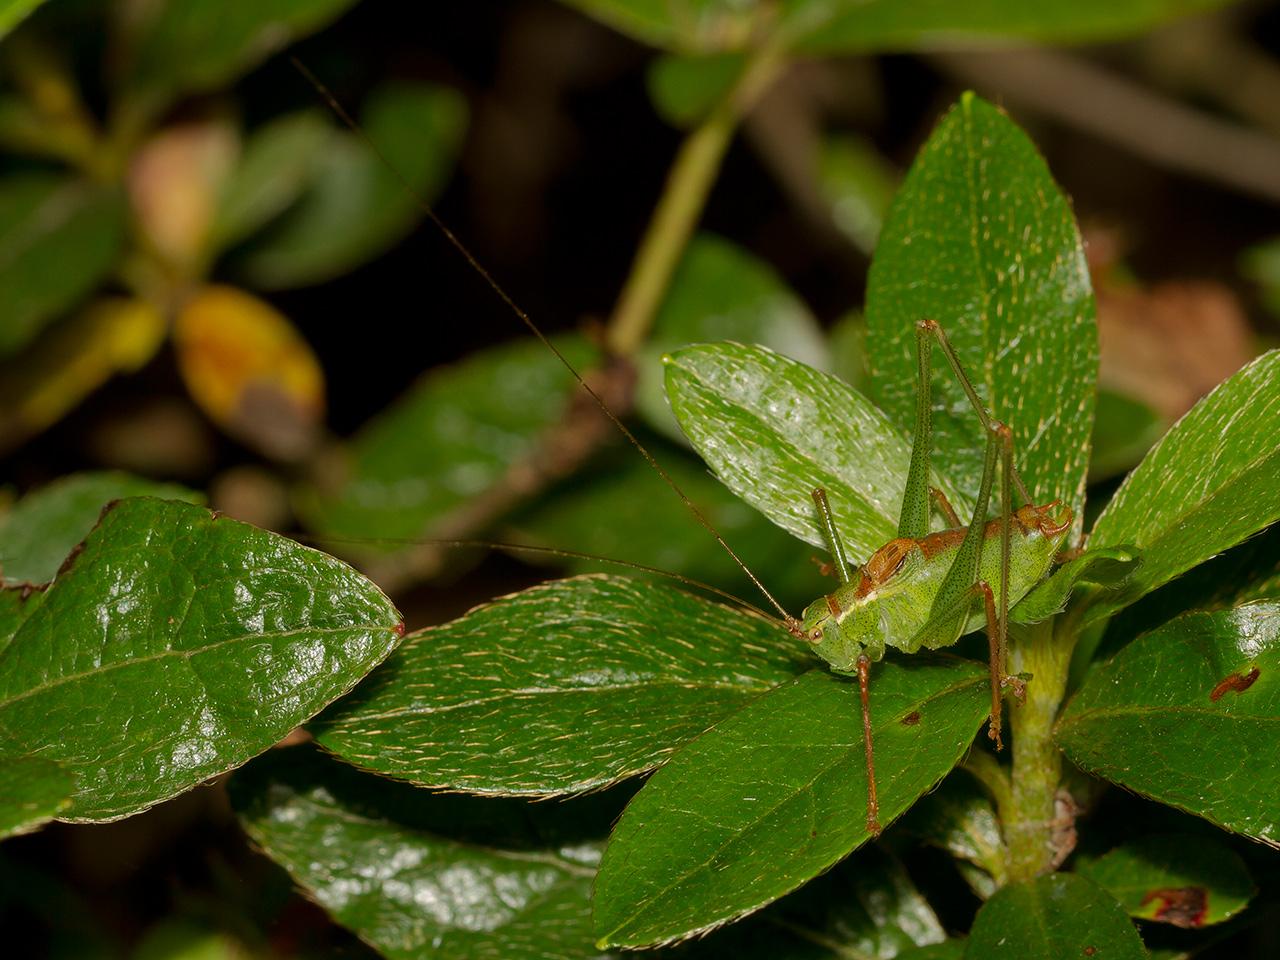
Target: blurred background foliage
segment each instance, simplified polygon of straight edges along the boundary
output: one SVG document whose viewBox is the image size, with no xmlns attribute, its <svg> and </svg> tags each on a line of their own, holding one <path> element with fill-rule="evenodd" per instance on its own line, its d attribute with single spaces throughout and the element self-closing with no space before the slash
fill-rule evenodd
<svg viewBox="0 0 1280 960">
<path fill-rule="evenodd" d="M 419 538 L 488 538 L 634 561 L 744 591 L 732 567 L 639 458 L 573 402 L 573 381 L 424 217 L 426 201 L 582 369 L 598 371 L 618 408 L 634 408 L 646 442 L 766 582 L 794 607 L 817 593 L 821 581 L 808 553 L 723 490 L 685 450 L 660 392 L 660 355 L 682 342 L 727 338 L 760 342 L 859 384 L 865 374 L 860 313 L 866 265 L 900 174 L 942 110 L 966 87 L 1007 106 L 1042 149 L 1084 228 L 1099 307 L 1102 388 L 1095 432 L 1094 503 L 1198 397 L 1276 339 L 1280 280 L 1280 7 L 1263 2 L 1009 4 L 862 3 L 623 0 L 499 0 L 413 5 L 351 0 L 0 0 L 0 568 L 9 581 L 46 579 L 108 499 L 145 490 L 203 500 L 233 516 L 297 535 L 356 562 L 389 591 L 416 628 L 541 578 L 543 562 L 599 570 L 596 561 L 405 543 Z M 283 871 L 251 852 L 217 786 L 108 827 L 54 826 L 0 849 L 0 904 L 5 932 L 39 946 L 30 956 L 174 958 L 368 956 L 368 950 L 293 892 Z M 706 126 L 748 69 L 762 34 L 797 52 L 743 117 L 718 169 L 699 225 L 655 307 L 651 333 L 622 348 L 625 376 L 600 360 L 604 330 L 682 139 Z M 1275 955 L 1275 934 L 1253 927 L 1206 956 Z M 289 58 L 321 76 L 364 131 L 346 129 Z M 1110 796 L 1119 821 L 1151 814 L 1144 800 Z M 66 519 L 64 540 L 32 542 L 51 513 Z M 1253 875 L 1274 896 L 1273 862 L 1261 860 Z M 932 864 L 928 850 L 907 853 L 912 868 Z"/>
</svg>

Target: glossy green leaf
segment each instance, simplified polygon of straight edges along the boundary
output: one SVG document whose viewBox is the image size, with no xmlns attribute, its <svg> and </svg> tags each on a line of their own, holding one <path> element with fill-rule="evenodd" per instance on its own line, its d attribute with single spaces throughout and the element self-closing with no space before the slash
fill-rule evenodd
<svg viewBox="0 0 1280 960">
<path fill-rule="evenodd" d="M 665 55 L 655 58 L 649 67 L 646 77 L 650 97 L 659 115 L 675 127 L 690 127 L 701 121 L 730 90 L 741 74 L 746 61 L 742 53 L 720 53 L 698 56 Z"/>
<path fill-rule="evenodd" d="M 943 943 L 947 934 L 933 909 L 915 885 L 900 861 L 878 845 L 869 845 L 834 869 L 806 885 L 803 889 L 781 901 L 760 918 L 795 930 L 805 937 L 831 946 L 837 957 L 873 958 L 901 956 L 902 951 L 918 946 Z"/>
<path fill-rule="evenodd" d="M 0 181 L 0 357 L 13 353 L 28 343 L 47 324 L 87 295 L 115 264 L 123 240 L 125 207 L 120 192 L 45 171 L 12 175 Z"/>
<path fill-rule="evenodd" d="M 633 38 L 663 48 L 687 52 L 732 49 L 744 46 L 751 37 L 752 26 L 761 14 L 772 13 L 758 0 L 683 0 L 679 4 L 667 0 L 562 0 L 568 4 Z"/>
<path fill-rule="evenodd" d="M 135 813 L 247 761 L 349 689 L 396 646 L 403 631 L 396 610 L 374 586 L 339 561 L 286 539 L 176 501 L 133 498 L 111 508 L 0 652 L 0 745 L 8 753 L 35 753 L 63 764 L 77 776 L 78 789 L 64 819 L 107 821 Z"/>
<path fill-rule="evenodd" d="M 1136 465 L 1166 430 L 1169 424 L 1157 413 L 1140 400 L 1106 389 L 1100 389 L 1097 396 L 1097 407 L 1092 439 L 1092 457 L 1089 468 L 1089 482 L 1094 483 L 1124 473 Z"/>
<path fill-rule="evenodd" d="M 1078 530 L 1083 506 L 1097 367 L 1097 340 L 1092 293 L 1081 240 L 1069 205 L 1031 141 L 1002 111 L 970 93 L 942 119 L 916 158 L 884 226 L 868 276 L 867 313 L 873 394 L 892 421 L 904 429 L 914 429 L 917 382 L 916 322 L 931 317 L 943 327 L 991 414 L 1012 426 L 1016 462 L 1036 503 L 1060 499 L 1074 508 Z M 964 490 L 977 491 L 987 437 L 939 350 L 934 348 L 934 462 Z"/>
<path fill-rule="evenodd" d="M 1080 867 L 1078 872 L 1115 896 L 1131 916 L 1191 928 L 1219 923 L 1242 911 L 1257 891 L 1242 858 L 1219 840 L 1192 835 L 1154 834 L 1133 838 L 1101 857 Z"/>
<path fill-rule="evenodd" d="M 89 472 L 64 477 L 23 497 L 14 507 L 0 517 L 0 572 L 6 582 L 45 583 L 52 580 L 69 553 L 92 529 L 106 505 L 114 500 L 140 496 L 150 496 L 198 503 L 204 500 L 200 494 L 175 484 L 165 484 L 118 472 Z"/>
<path fill-rule="evenodd" d="M 380 781 L 294 751 L 273 751 L 232 778 L 232 801 L 250 837 L 338 922 L 393 960 L 417 960 L 424 957 L 461 960 L 509 960 L 595 957 L 589 926 L 588 899 L 606 820 L 582 809 L 590 800 L 532 807 L 506 802 L 430 795 L 407 786 Z M 534 826 L 551 818 L 556 829 Z M 470 828 L 459 838 L 460 822 Z"/>
<path fill-rule="evenodd" d="M 1146 952 L 1136 930 L 1118 903 L 1107 893 L 1089 881 L 1073 874 L 1055 873 L 1027 882 L 1014 883 L 1001 889 L 978 911 L 966 945 L 965 960 L 1063 960 L 1067 958 L 1105 957 L 1109 960 L 1146 960 Z"/>
<path fill-rule="evenodd" d="M 275 119 L 255 130 L 247 139 L 235 168 L 223 186 L 211 233 L 211 244 L 216 251 L 241 242 L 276 217 L 300 196 L 307 186 L 330 138 L 335 137 L 335 131 L 317 110 L 304 110 Z"/>
<path fill-rule="evenodd" d="M 726 239 L 704 232 L 692 238 L 654 322 L 653 335 L 637 357 L 639 381 L 636 390 L 636 406 L 652 426 L 678 438 L 683 438 L 672 415 L 664 389 L 663 355 L 690 344 L 730 340 L 763 346 L 814 368 L 825 369 L 830 362 L 824 334 L 809 310 L 768 264 Z"/>
<path fill-rule="evenodd" d="M 838 379 L 759 347 L 722 343 L 685 348 L 668 359 L 667 390 L 673 410 L 687 436 L 723 483 L 779 526 L 815 546 L 825 546 L 811 494 L 814 487 L 824 487 L 851 558 L 860 564 L 895 535 L 910 454 L 907 442 L 870 401 Z M 966 503 L 942 479 L 935 480 L 960 508 Z"/>
<path fill-rule="evenodd" d="M 523 510 L 513 521 L 516 541 L 543 547 L 588 553 L 598 558 L 642 564 L 667 573 L 681 574 L 731 591 L 759 605 L 761 599 L 738 566 L 654 470 L 630 449 L 617 449 L 617 462 L 583 474 Z M 663 468 L 783 605 L 799 609 L 831 586 L 810 559 L 814 551 L 775 526 L 732 494 L 685 451 L 649 446 Z M 575 572 L 625 572 L 617 564 L 589 558 L 550 557 L 544 558 Z M 523 559 L 537 563 L 540 555 L 516 552 Z"/>
<path fill-rule="evenodd" d="M 1070 3 L 1021 3 L 1016 0 L 967 0 L 963 3 L 934 0 L 782 0 L 783 30 L 806 52 L 902 51 L 962 45 L 990 46 L 993 41 L 1025 40 L 1052 43 L 1097 41 L 1134 34 L 1183 15 L 1223 6 L 1228 0 L 1076 0 Z"/>
<path fill-rule="evenodd" d="M 1221 609 L 1260 599 L 1280 599 L 1280 525 L 1274 525 L 1262 533 L 1212 559 L 1193 568 L 1119 613 L 1107 623 L 1107 646 L 1116 649 L 1134 638 L 1167 622 L 1176 616 L 1194 610 Z"/>
<path fill-rule="evenodd" d="M 1128 645 L 1111 662 L 1096 666 L 1057 724 L 1056 739 L 1073 762 L 1092 773 L 1232 830 L 1280 846 L 1280 746 L 1274 733 L 1280 721 L 1280 603 L 1261 601 L 1227 610 L 1183 615 Z"/>
<path fill-rule="evenodd" d="M 209 91 L 219 88 L 256 65 L 272 53 L 325 26 L 352 4 L 352 0 L 166 0 L 146 6 L 133 28 L 136 32 L 136 46 L 127 85 L 130 91 L 161 100 L 180 93 Z"/>
<path fill-rule="evenodd" d="M 280 289 L 315 284 L 349 271 L 380 254 L 403 237 L 423 215 L 415 196 L 431 202 L 449 177 L 465 129 L 467 112 L 465 102 L 456 91 L 434 85 L 405 83 L 376 90 L 364 105 L 360 124 L 377 151 L 356 134 L 335 131 L 323 150 L 314 159 L 313 185 L 289 211 L 250 244 L 234 266 L 249 285 L 262 289 Z"/>
<path fill-rule="evenodd" d="M 31 756 L 0 756 L 0 838 L 28 832 L 35 829 L 55 816 L 70 803 L 75 778 L 66 768 L 53 761 Z"/>
<path fill-rule="evenodd" d="M 454 513 L 503 479 L 512 466 L 534 455 L 548 430 L 559 424 L 569 408 L 576 381 L 563 364 L 540 343 L 524 340 L 470 355 L 457 365 L 430 371 L 405 396 L 360 431 L 351 442 L 345 464 L 300 494 L 300 508 L 310 527 L 326 535 L 356 538 L 412 538 L 429 536 Z M 580 370 L 590 369 L 594 353 L 582 339 L 557 340 L 561 352 Z M 332 548 L 345 550 L 347 545 L 333 543 Z M 382 544 L 381 552 L 396 548 Z"/>
<path fill-rule="evenodd" d="M 849 134 L 826 138 L 820 146 L 818 158 L 818 184 L 829 206 L 833 223 L 856 247 L 866 253 L 873 251 L 898 183 L 898 173 L 869 142 Z"/>
<path fill-rule="evenodd" d="M 656 767 L 682 744 L 809 665 L 807 656 L 776 623 L 666 586 L 623 577 L 595 576 L 553 581 L 481 606 L 457 620 L 412 634 L 368 682 L 321 717 L 313 727 L 321 745 L 359 767 L 429 787 L 493 794 L 563 794 L 595 788 Z"/>
<path fill-rule="evenodd" d="M 1119 588 L 1140 569 L 1141 555 L 1134 547 L 1118 546 L 1093 549 L 1061 565 L 1047 578 L 1039 583 L 1016 604 L 1011 612 L 1011 622 L 1026 624 L 1037 623 L 1055 615 L 1064 609 L 1075 587 L 1081 583 L 1090 583 L 1113 589 Z"/>
<path fill-rule="evenodd" d="M 628 806 L 611 837 L 594 890 L 594 925 L 601 943 L 619 946 L 644 946 L 684 938 L 752 912 L 811 879 L 867 841 L 865 756 L 856 684 L 821 670 L 814 670 L 763 695 L 686 746 L 653 775 Z M 881 821 L 893 821 L 955 765 L 987 713 L 984 672 L 978 665 L 953 658 L 916 656 L 904 661 L 886 661 L 872 672 L 871 704 Z"/>
<path fill-rule="evenodd" d="M 1005 848 L 1000 823 L 990 799 L 970 773 L 958 769 L 950 775 L 939 788 L 921 799 L 907 814 L 901 823 L 902 829 L 968 863 L 981 870 L 987 879 L 982 892 L 989 896 L 997 884 L 1004 882 Z"/>
<path fill-rule="evenodd" d="M 1105 617 L 1180 574 L 1280 519 L 1280 485 L 1275 480 L 1280 467 L 1280 349 L 1257 358 L 1206 396 L 1168 432 L 1124 482 L 1096 522 L 1089 543 L 1094 548 L 1132 543 L 1142 551 L 1144 563 L 1123 590 L 1100 594 L 1086 614 L 1086 622 Z"/>
<path fill-rule="evenodd" d="M 36 8 L 42 4 L 45 0 L 0 0 L 0 39 L 9 33 Z"/>
</svg>

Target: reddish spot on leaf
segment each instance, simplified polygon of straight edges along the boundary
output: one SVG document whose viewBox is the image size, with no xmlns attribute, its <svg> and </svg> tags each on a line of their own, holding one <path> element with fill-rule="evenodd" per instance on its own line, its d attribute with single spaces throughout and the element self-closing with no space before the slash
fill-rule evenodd
<svg viewBox="0 0 1280 960">
<path fill-rule="evenodd" d="M 902 724 L 909 726 L 919 724 L 921 717 L 920 711 L 913 711 L 901 719 Z"/>
<path fill-rule="evenodd" d="M 1246 674 L 1234 674 L 1225 678 L 1214 687 L 1210 694 L 1210 700 L 1215 702 L 1229 691 L 1242 692 L 1248 689 L 1258 678 L 1261 670 L 1255 666 Z"/>
<path fill-rule="evenodd" d="M 1149 891 L 1142 900 L 1143 906 L 1154 901 L 1159 901 L 1152 918 L 1182 928 L 1196 928 L 1203 925 L 1208 911 L 1208 891 L 1202 887 L 1180 887 L 1178 888 L 1162 888 Z"/>
<path fill-rule="evenodd" d="M 1090 957 L 1094 956 L 1097 952 L 1097 948 L 1094 946 L 1086 946 L 1083 951 L 1084 955 Z"/>
</svg>

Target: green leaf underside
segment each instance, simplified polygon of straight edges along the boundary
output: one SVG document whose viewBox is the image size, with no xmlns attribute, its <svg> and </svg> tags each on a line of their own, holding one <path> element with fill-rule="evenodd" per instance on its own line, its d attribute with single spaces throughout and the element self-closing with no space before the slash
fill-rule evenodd
<svg viewBox="0 0 1280 960">
<path fill-rule="evenodd" d="M 703 232 L 693 237 L 682 258 L 654 322 L 653 334 L 637 357 L 636 407 L 652 426 L 676 438 L 682 437 L 664 390 L 664 355 L 687 345 L 728 340 L 759 345 L 811 366 L 824 370 L 830 361 L 824 333 L 803 301 L 790 289 L 770 265 L 735 244 L 715 234 Z"/>
<path fill-rule="evenodd" d="M 203 502 L 200 494 L 175 484 L 164 484 L 118 472 L 93 472 L 70 475 L 26 495 L 6 514 L 0 516 L 0 571 L 5 581 L 42 584 L 52 580 L 59 567 L 75 545 L 90 532 L 105 506 L 113 500 L 142 496 Z"/>
<path fill-rule="evenodd" d="M 723 483 L 779 526 L 815 546 L 825 546 L 811 494 L 815 487 L 824 487 L 851 560 L 860 564 L 895 535 L 911 450 L 901 435 L 868 400 L 841 380 L 762 348 L 731 343 L 696 345 L 676 352 L 667 362 L 667 389 L 673 411 L 691 442 Z M 962 511 L 966 502 L 938 480 Z"/>
<path fill-rule="evenodd" d="M 856 684 L 817 669 L 769 692 L 689 744 L 651 778 L 628 806 L 612 835 L 595 885 L 594 928 L 601 943 L 619 946 L 647 946 L 688 937 L 758 909 L 831 866 L 867 839 L 865 758 Z M 988 711 L 985 672 L 974 663 L 946 657 L 912 657 L 908 662 L 886 661 L 872 672 L 871 703 L 882 824 L 895 819 L 954 766 Z"/>
<path fill-rule="evenodd" d="M 1130 543 L 1141 549 L 1145 562 L 1121 591 L 1101 594 L 1086 614 L 1086 624 L 1110 614 L 1190 568 L 1236 544 L 1280 518 L 1280 483 L 1275 482 L 1280 468 L 1280 350 L 1273 350 L 1253 361 L 1206 396 L 1168 432 L 1124 482 L 1095 524 L 1089 546 L 1096 548 Z"/>
<path fill-rule="evenodd" d="M 1120 585 L 1137 571 L 1141 561 L 1138 551 L 1130 547 L 1116 547 L 1092 549 L 1060 566 L 1052 575 L 1035 586 L 1011 611 L 1011 622 L 1029 624 L 1044 620 L 1062 611 L 1078 583 L 1091 583 L 1112 588 Z"/>
<path fill-rule="evenodd" d="M 1186 834 L 1159 834 L 1139 837 L 1128 841 L 1096 860 L 1081 866 L 1077 871 L 1116 897 L 1131 916 L 1187 927 L 1197 927 L 1219 923 L 1235 915 L 1246 907 L 1256 890 L 1245 864 L 1239 855 L 1217 839 Z"/>
<path fill-rule="evenodd" d="M 669 587 L 625 577 L 589 576 L 551 582 L 476 608 L 460 619 L 412 634 L 366 684 L 312 725 L 321 745 L 357 766 L 426 786 L 479 793 L 550 795 L 596 788 L 655 767 L 687 741 L 812 663 L 776 623 Z"/>
<path fill-rule="evenodd" d="M 569 960 L 600 956 L 591 945 L 588 908 L 591 880 L 599 855 L 599 840 L 589 836 L 542 840 L 526 827 L 534 817 L 511 805 L 472 799 L 465 810 L 455 802 L 463 798 L 432 797 L 403 785 L 387 784 L 346 771 L 339 764 L 303 762 L 291 751 L 274 751 L 232 778 L 232 799 L 247 833 L 333 918 L 393 960 L 413 960 L 428 956 L 450 960 L 530 960 L 554 957 Z M 459 814 L 475 820 L 476 841 L 454 839 Z"/>
<path fill-rule="evenodd" d="M 324 148 L 316 157 L 311 188 L 283 216 L 251 243 L 234 265 L 248 283 L 262 289 L 284 289 L 318 283 L 356 268 L 402 238 L 424 214 L 415 196 L 430 202 L 445 184 L 466 127 L 467 108 L 458 92 L 428 84 L 405 84 L 383 87 L 370 96 L 360 117 L 363 130 L 378 152 L 357 134 L 334 130 Z"/>
<path fill-rule="evenodd" d="M 849 859 L 760 915 L 760 919 L 798 932 L 819 943 L 830 944 L 836 957 L 898 957 L 902 951 L 921 945 L 939 944 L 946 939 L 945 931 L 935 912 L 914 884 L 900 860 L 877 845 L 869 845 Z"/>
<path fill-rule="evenodd" d="M 28 832 L 51 819 L 69 803 L 75 779 L 68 770 L 53 761 L 31 756 L 13 757 L 0 755 L 0 838 Z"/>
<path fill-rule="evenodd" d="M 1129 644 L 1110 662 L 1096 666 L 1057 724 L 1056 740 L 1076 765 L 1134 791 L 1268 843 L 1280 846 L 1280 746 L 1275 733 L 1280 722 L 1280 602 L 1258 602 L 1227 610 L 1183 615 Z"/>
<path fill-rule="evenodd" d="M 665 49 L 688 52 L 709 52 L 740 47 L 750 36 L 750 28 L 757 14 L 758 0 L 687 0 L 678 4 L 665 0 L 563 0 L 568 4 L 631 37 Z"/>
<path fill-rule="evenodd" d="M 309 525 L 318 532 L 341 537 L 366 538 L 410 538 L 427 536 L 451 514 L 500 481 L 512 466 L 533 453 L 546 432 L 560 422 L 569 406 L 575 378 L 543 344 L 522 340 L 475 354 L 455 366 L 433 370 L 393 406 L 368 425 L 351 441 L 348 461 L 336 483 L 304 491 L 300 506 Z M 557 339 L 555 343 L 576 369 L 588 369 L 594 354 L 582 338 Z"/>
<path fill-rule="evenodd" d="M 1014 459 L 1036 504 L 1059 499 L 1073 507 L 1078 531 L 1084 502 L 1097 368 L 1097 341 L 1093 297 L 1080 237 L 1069 205 L 1031 141 L 1001 110 L 967 93 L 941 121 L 917 157 L 890 210 L 868 275 L 867 312 L 872 392 L 891 421 L 908 430 L 914 429 L 917 385 L 916 322 L 927 317 L 941 324 L 990 413 L 1013 428 Z M 967 491 L 977 491 L 987 436 L 939 349 L 933 349 L 933 456 L 939 470 Z"/>
<path fill-rule="evenodd" d="M 1000 824 L 990 799 L 970 773 L 958 769 L 936 790 L 926 796 L 910 810 L 901 823 L 902 829 L 943 850 L 986 871 L 1003 864 L 1004 844 Z"/>
<path fill-rule="evenodd" d="M 372 584 L 337 560 L 274 535 L 185 503 L 139 498 L 121 501 L 108 511 L 71 562 L 26 615 L 0 656 L 0 742 L 9 753 L 35 753 L 63 764 L 77 776 L 78 789 L 63 819 L 101 821 L 131 815 L 242 763 L 268 747 L 352 686 L 395 647 L 401 632 L 398 612 Z"/>
<path fill-rule="evenodd" d="M 86 296 L 114 265 L 124 237 L 124 203 L 120 191 L 45 172 L 29 172 L 0 179 L 0 318 L 0 356 L 7 356 L 27 345 L 43 328 Z"/>
<path fill-rule="evenodd" d="M 964 954 L 966 960 L 1054 960 L 1095 957 L 1111 960 L 1145 960 L 1147 955 L 1136 930 L 1118 903 L 1106 892 L 1082 877 L 1066 873 L 1054 873 L 1031 881 L 1011 884 L 998 891 L 977 913 Z"/>
<path fill-rule="evenodd" d="M 130 86 L 153 94 L 213 90 L 247 70 L 273 52 L 322 27 L 352 4 L 352 0 L 184 0 L 149 6 L 135 29 L 142 35 L 135 56 Z"/>
</svg>

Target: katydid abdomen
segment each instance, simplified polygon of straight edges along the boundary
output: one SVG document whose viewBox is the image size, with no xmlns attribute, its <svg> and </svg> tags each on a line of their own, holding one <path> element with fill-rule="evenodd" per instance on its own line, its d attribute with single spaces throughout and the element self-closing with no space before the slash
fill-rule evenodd
<svg viewBox="0 0 1280 960">
<path fill-rule="evenodd" d="M 926 639 L 921 631 L 936 612 L 934 604 L 943 581 L 955 561 L 966 533 L 964 527 L 937 532 L 919 539 L 897 537 L 878 550 L 850 581 L 841 584 L 833 593 L 815 600 L 804 613 L 801 627 L 815 650 L 836 672 L 854 674 L 859 657 L 864 654 L 873 661 L 881 660 L 888 646 L 912 654 L 924 646 L 935 648 L 952 644 L 961 636 L 986 624 L 982 598 L 974 594 L 963 622 L 957 616 L 955 630 Z M 1071 508 L 1055 503 L 1043 506 L 1025 506 L 1014 512 L 1010 526 L 1009 607 L 1016 603 L 1045 576 L 1068 533 L 1072 519 Z M 1000 520 L 986 523 L 979 562 L 979 580 L 992 584 L 999 605 L 1001 553 Z"/>
</svg>

